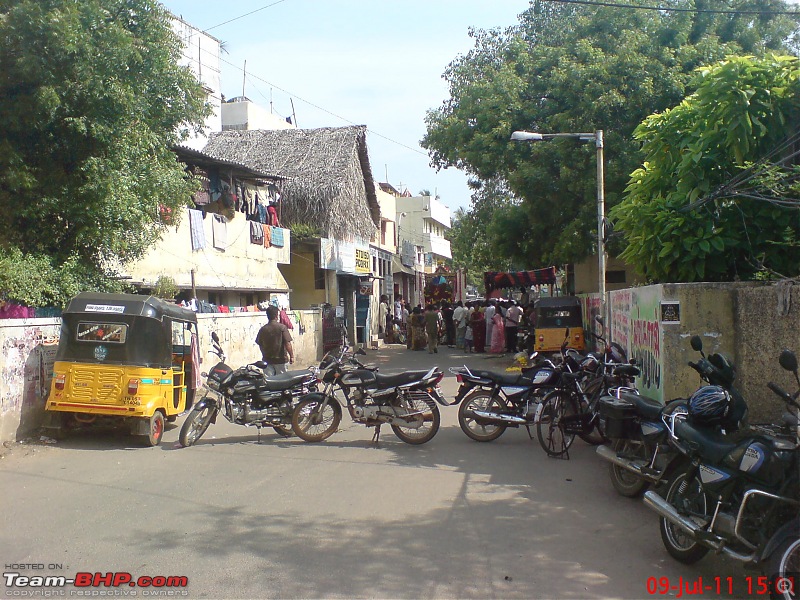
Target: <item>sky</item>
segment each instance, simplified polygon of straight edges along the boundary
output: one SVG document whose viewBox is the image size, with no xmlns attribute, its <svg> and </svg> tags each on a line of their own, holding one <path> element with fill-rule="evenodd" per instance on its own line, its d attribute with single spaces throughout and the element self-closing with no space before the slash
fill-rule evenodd
<svg viewBox="0 0 800 600">
<path fill-rule="evenodd" d="M 185 21 L 224 42 L 221 69 L 222 94 L 229 98 L 244 95 L 257 104 L 284 117 L 294 115 L 300 128 L 367 125 L 367 141 L 374 178 L 415 194 L 425 189 L 439 195 L 442 202 L 454 211 L 459 207 L 469 208 L 470 195 L 465 174 L 452 168 L 437 172 L 431 165 L 427 152 L 418 145 L 425 133 L 425 111 L 438 108 L 450 97 L 446 81 L 441 77 L 449 63 L 475 46 L 468 34 L 470 26 L 479 29 L 505 28 L 518 23 L 518 15 L 528 7 L 528 0 L 259 0 L 161 0 L 165 7 Z"/>
</svg>

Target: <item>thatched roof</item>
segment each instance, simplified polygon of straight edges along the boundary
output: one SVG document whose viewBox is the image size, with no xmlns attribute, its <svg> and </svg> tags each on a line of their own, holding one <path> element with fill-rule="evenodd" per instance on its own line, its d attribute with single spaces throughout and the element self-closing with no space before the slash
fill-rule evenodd
<svg viewBox="0 0 800 600">
<path fill-rule="evenodd" d="M 203 152 L 216 158 L 238 162 L 260 172 L 272 173 L 288 178 L 282 185 L 282 209 L 281 218 L 284 225 L 307 224 L 319 228 L 323 236 L 346 240 L 352 235 L 368 238 L 380 224 L 380 211 L 366 145 L 366 125 L 337 128 L 262 130 L 231 130 L 212 134 Z"/>
</svg>

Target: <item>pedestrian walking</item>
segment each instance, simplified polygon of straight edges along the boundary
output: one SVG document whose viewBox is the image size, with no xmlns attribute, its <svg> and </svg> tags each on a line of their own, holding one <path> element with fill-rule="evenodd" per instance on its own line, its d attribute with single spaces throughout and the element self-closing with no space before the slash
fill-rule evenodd
<svg viewBox="0 0 800 600">
<path fill-rule="evenodd" d="M 268 375 L 273 375 L 286 372 L 286 363 L 292 364 L 294 360 L 294 353 L 291 335 L 287 327 L 279 322 L 280 310 L 275 306 L 268 306 L 267 311 L 268 322 L 259 330 L 255 342 L 261 350 L 262 360 L 269 364 L 263 371 Z"/>
<path fill-rule="evenodd" d="M 506 349 L 508 352 L 515 353 L 518 351 L 517 343 L 519 323 L 520 324 L 523 312 L 514 300 L 511 300 L 505 316 L 505 325 Z"/>
</svg>

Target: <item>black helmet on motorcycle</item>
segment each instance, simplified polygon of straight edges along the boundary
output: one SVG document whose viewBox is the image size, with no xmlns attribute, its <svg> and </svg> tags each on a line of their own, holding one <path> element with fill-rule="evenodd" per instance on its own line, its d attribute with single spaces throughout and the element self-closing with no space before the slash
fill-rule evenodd
<svg viewBox="0 0 800 600">
<path fill-rule="evenodd" d="M 688 402 L 688 411 L 691 419 L 698 424 L 718 424 L 727 416 L 731 406 L 731 396 L 726 390 L 719 386 L 709 385 L 700 388 L 692 394 Z"/>
</svg>

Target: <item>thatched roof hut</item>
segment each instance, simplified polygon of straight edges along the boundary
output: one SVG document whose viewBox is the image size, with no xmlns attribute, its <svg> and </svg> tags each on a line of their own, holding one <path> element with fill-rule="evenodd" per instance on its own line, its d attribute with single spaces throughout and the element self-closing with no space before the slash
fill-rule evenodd
<svg viewBox="0 0 800 600">
<path fill-rule="evenodd" d="M 380 223 L 380 211 L 366 145 L 366 125 L 336 128 L 264 130 L 230 130 L 212 134 L 203 152 L 220 159 L 238 162 L 260 172 L 272 173 L 288 179 L 281 186 L 282 197 L 281 220 L 284 225 L 307 224 L 319 229 L 322 236 L 346 240 L 353 236 L 369 238 Z"/>
</svg>

